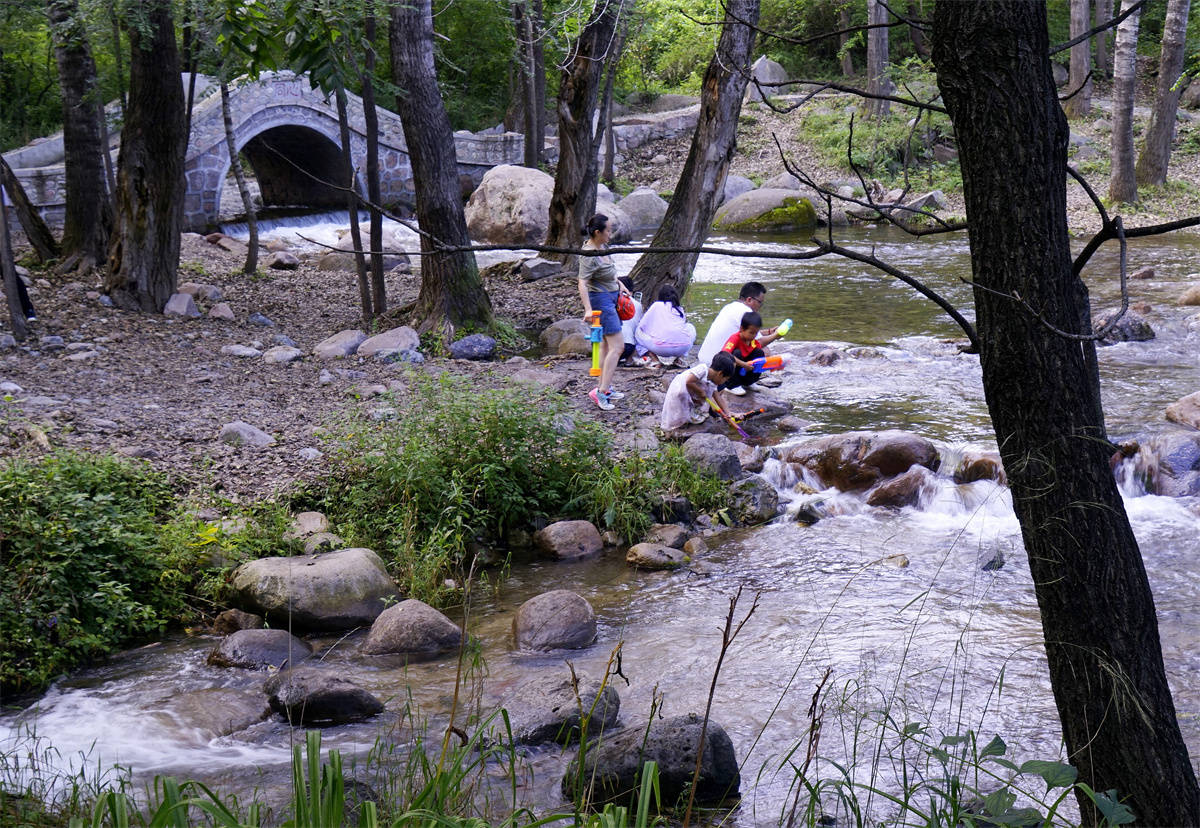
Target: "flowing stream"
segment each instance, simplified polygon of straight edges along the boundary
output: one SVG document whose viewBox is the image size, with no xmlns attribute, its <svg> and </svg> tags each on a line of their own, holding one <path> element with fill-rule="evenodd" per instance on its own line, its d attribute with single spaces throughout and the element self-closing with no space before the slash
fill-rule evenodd
<svg viewBox="0 0 1200 828">
<path fill-rule="evenodd" d="M 999 733 L 1016 761 L 1060 757 L 1058 721 L 1047 676 L 1039 618 L 1020 535 L 1007 490 L 989 481 L 962 485 L 940 477 L 935 494 L 913 509 L 879 510 L 831 490 L 840 514 L 807 527 L 784 515 L 768 525 L 725 533 L 712 540 L 700 573 L 634 573 L 616 553 L 579 563 L 522 562 L 494 593 L 477 595 L 467 623 L 481 645 L 481 665 L 472 673 L 486 707 L 533 675 L 565 674 L 567 660 L 579 674 L 599 677 L 619 640 L 622 644 L 621 716 L 624 724 L 642 724 L 657 699 L 664 716 L 704 711 L 731 596 L 741 589 L 740 618 L 758 595 L 758 607 L 727 655 L 712 704 L 712 717 L 730 733 L 742 770 L 743 801 L 725 824 L 775 825 L 787 809 L 795 776 L 788 763 L 802 763 L 812 692 L 828 668 L 820 755 L 848 765 L 855 780 L 892 790 L 901 769 L 896 738 L 872 724 L 884 709 L 895 727 L 918 722 L 937 737 L 976 731 L 982 745 Z M 854 263 L 834 258 L 797 262 L 703 256 L 686 303 L 700 331 L 745 280 L 758 279 L 770 289 L 763 313 L 770 325 L 790 316 L 797 322 L 784 348 L 809 353 L 820 344 L 846 353 L 829 368 L 793 359 L 781 390 L 811 427 L 783 443 L 859 429 L 901 428 L 933 439 L 948 457 L 968 447 L 994 448 L 976 357 L 960 354 L 950 340 L 962 337 L 952 321 L 906 286 Z M 33 709 L 0 718 L 0 743 L 31 729 L 65 761 L 128 766 L 139 781 L 164 773 L 207 780 L 232 793 L 261 789 L 270 801 L 287 798 L 289 750 L 299 736 L 275 718 L 226 734 L 213 709 L 234 720 L 239 710 L 261 704 L 261 675 L 209 667 L 203 662 L 214 638 L 176 638 L 59 681 Z M 1156 277 L 1129 283 L 1133 301 L 1147 302 L 1156 340 L 1102 348 L 1099 355 L 1110 438 L 1144 437 L 1175 428 L 1162 417 L 1166 405 L 1200 388 L 1200 326 L 1174 300 L 1196 277 L 1200 237 L 1181 235 L 1130 243 L 1130 269 L 1150 264 Z M 1194 764 L 1200 756 L 1200 655 L 1194 646 L 1200 626 L 1200 503 L 1151 495 L 1126 483 L 1122 493 L 1154 588 L 1167 673 Z M 376 721 L 326 730 L 324 744 L 361 757 L 380 739 L 404 743 L 411 735 L 401 711 L 415 705 L 439 733 L 453 699 L 457 664 L 452 659 L 404 667 L 359 661 L 354 641 L 327 638 L 325 659 L 388 702 Z M 516 608 L 528 597 L 554 588 L 574 589 L 590 600 L 599 618 L 599 641 L 587 650 L 540 658 L 512 652 L 511 624 Z M 849 232 L 843 238 L 921 278 L 961 308 L 969 309 L 969 256 L 965 234 L 915 240 L 884 229 Z M 564 805 L 558 785 L 570 754 L 542 747 L 528 751 L 518 799 L 541 813 Z M 1098 254 L 1087 274 L 1095 310 L 1119 304 L 1115 252 Z M 769 462 L 765 473 L 790 501 L 796 475 L 780 462 Z M 712 239 L 713 244 L 786 249 L 805 240 L 773 237 L 768 240 Z M 817 761 L 809 778 L 839 776 L 829 761 Z M 887 815 L 889 804 L 875 796 L 868 805 L 878 815 Z"/>
</svg>

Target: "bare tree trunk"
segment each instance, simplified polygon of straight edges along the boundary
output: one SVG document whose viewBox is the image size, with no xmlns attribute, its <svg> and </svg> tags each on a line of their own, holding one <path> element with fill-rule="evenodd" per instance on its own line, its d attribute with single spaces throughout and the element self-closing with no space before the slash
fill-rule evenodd
<svg viewBox="0 0 1200 828">
<path fill-rule="evenodd" d="M 1185 47 L 1190 0 L 1168 0 L 1159 65 L 1155 100 L 1145 135 L 1142 152 L 1137 162 L 1136 177 L 1138 185 L 1161 185 L 1166 181 L 1172 143 L 1175 133 L 1176 112 L 1181 91 L 1176 85 L 1184 67 Z"/>
<path fill-rule="evenodd" d="M 19 277 L 16 271 L 9 231 L 9 222 L 7 208 L 2 192 L 0 195 L 0 274 L 9 312 L 9 316 L 14 338 L 19 341 L 24 341 L 27 335 L 26 313 L 21 303 L 18 282 Z"/>
<path fill-rule="evenodd" d="M 140 7 L 147 25 L 145 34 L 139 25 L 127 29 L 131 52 L 129 94 L 119 156 L 116 200 L 117 222 L 110 249 L 106 289 L 119 307 L 160 313 L 176 287 L 185 188 L 184 162 L 187 140 L 182 83 L 169 0 L 151 0 Z"/>
<path fill-rule="evenodd" d="M 223 80 L 219 83 L 226 145 L 239 194 L 241 199 L 246 218 L 248 230 L 248 249 L 243 268 L 244 274 L 254 274 L 257 270 L 258 248 L 259 243 L 256 213 L 252 198 L 246 182 L 239 154 L 236 146 L 230 109 L 228 84 Z"/>
<path fill-rule="evenodd" d="M 358 218 L 359 198 L 354 169 L 345 90 L 340 78 L 335 81 L 335 95 L 343 160 L 343 179 L 350 226 L 350 232 L 358 282 L 362 315 L 364 321 L 369 321 L 372 317 L 372 299 Z"/>
<path fill-rule="evenodd" d="M 107 4 L 107 10 L 111 27 L 113 53 L 115 62 L 118 86 L 118 97 L 123 117 L 127 105 L 126 84 L 126 75 L 123 58 L 123 51 L 121 42 L 119 17 L 115 0 L 110 0 Z"/>
<path fill-rule="evenodd" d="M 112 212 L 105 180 L 104 159 L 107 149 L 102 137 L 98 79 L 86 32 L 76 0 L 48 0 L 48 11 L 62 93 L 66 187 L 66 214 L 61 248 L 65 258 L 59 268 L 60 272 L 84 273 L 104 262 L 112 221 Z"/>
<path fill-rule="evenodd" d="M 460 192 L 453 132 L 439 91 L 434 60 L 432 6 L 429 0 L 392 4 L 389 34 L 392 56 L 393 82 L 407 93 L 397 97 L 397 112 L 401 118 L 413 169 L 418 223 L 422 231 L 422 252 L 431 254 L 422 258 L 421 285 L 415 313 L 421 330 L 436 330 L 448 342 L 458 327 L 466 326 L 479 330 L 490 329 L 493 322 L 490 302 L 478 272 L 473 252 L 467 251 L 436 251 L 438 247 L 464 247 L 470 245 Z"/>
<path fill-rule="evenodd" d="M 839 29 L 843 30 L 839 37 L 840 61 L 842 75 L 847 78 L 852 78 L 855 74 L 852 54 L 848 45 L 851 39 L 851 35 L 848 31 L 851 27 L 851 20 L 849 8 L 849 0 L 845 1 L 839 9 Z"/>
<path fill-rule="evenodd" d="M 603 62 L 612 44 L 617 19 L 618 5 L 608 0 L 598 1 L 575 46 L 573 58 L 563 70 L 557 103 L 558 116 L 559 159 L 549 211 L 548 246 L 574 247 L 581 243 L 581 228 L 594 211 L 596 201 L 598 161 L 593 135 L 593 121 L 597 107 Z M 570 268 L 573 256 L 561 256 L 566 269 Z"/>
<path fill-rule="evenodd" d="M 615 148 L 615 135 L 613 131 L 613 91 L 615 76 L 624 46 L 627 25 L 623 23 L 616 34 L 616 39 L 607 64 L 605 87 L 603 95 L 604 105 L 600 123 L 603 131 L 605 147 L 603 170 L 601 174 L 602 180 L 610 187 L 614 184 L 615 178 L 614 164 Z"/>
<path fill-rule="evenodd" d="M 540 161 L 540 147 L 537 134 L 537 113 L 533 34 L 527 0 L 517 0 L 511 5 L 516 35 L 516 58 L 519 69 L 518 76 L 523 115 L 524 149 L 523 163 L 525 167 L 536 168 Z"/>
<path fill-rule="evenodd" d="M 533 37 L 532 46 L 533 79 L 534 83 L 533 102 L 536 115 L 535 125 L 535 144 L 539 163 L 545 163 L 545 155 L 547 124 L 546 97 L 546 77 L 544 39 L 543 0 L 531 0 L 528 8 L 531 32 Z"/>
<path fill-rule="evenodd" d="M 379 123 L 374 91 L 374 76 L 377 59 L 374 43 L 378 24 L 372 7 L 365 21 L 365 37 L 367 45 L 362 83 L 362 97 L 367 149 L 366 168 L 370 221 L 370 258 L 371 292 L 374 315 L 380 315 L 387 310 L 386 286 L 383 263 L 383 217 L 378 207 L 382 202 L 379 162 Z"/>
<path fill-rule="evenodd" d="M 1089 38 L 1071 47 L 1069 65 L 1068 92 L 1071 96 L 1063 105 L 1068 118 L 1077 118 L 1089 114 L 1091 109 L 1092 83 L 1089 74 L 1091 67 L 1091 42 Z M 1070 34 L 1072 40 L 1090 29 L 1091 0 L 1070 0 Z"/>
<path fill-rule="evenodd" d="M 57 258 L 60 254 L 59 245 L 35 206 L 30 201 L 21 184 L 6 161 L 0 155 L 0 184 L 8 194 L 13 203 L 17 218 L 40 261 L 44 263 Z"/>
<path fill-rule="evenodd" d="M 735 150 L 738 119 L 747 83 L 760 7 L 759 0 L 729 0 L 720 38 L 703 80 L 700 115 L 686 162 L 661 225 L 651 242 L 650 250 L 641 256 L 630 275 L 649 302 L 663 284 L 673 285 L 681 295 L 685 292 L 698 256 L 694 253 L 656 253 L 655 248 L 686 248 L 701 245 L 710 230 Z"/>
<path fill-rule="evenodd" d="M 1078 769 L 1079 781 L 1100 792 L 1111 790 L 1134 811 L 1139 826 L 1200 825 L 1200 794 L 1166 680 L 1153 599 L 1140 552 L 1109 465 L 1111 447 L 1106 436 L 1098 376 L 1090 369 L 1095 343 L 1064 338 L 1044 322 L 1072 335 L 1091 334 L 1088 288 L 1074 272 L 1066 216 L 1066 157 L 1069 129 L 1057 98 L 1049 61 L 1045 5 L 1024 0 L 996 0 L 984 3 L 938 2 L 934 12 L 933 54 L 940 88 L 958 140 L 968 220 L 983 386 L 1023 537 L 1042 622 L 1046 654 L 1069 762 Z M 1100 816 L 1085 792 L 1075 791 L 1084 825 L 1097 825 Z M 1017 295 L 1036 311 L 1029 312 L 1011 298 Z"/>
<path fill-rule="evenodd" d="M 1137 181 L 1135 171 L 1133 124 L 1133 114 L 1136 80 L 1135 76 L 1137 43 L 1140 20 L 1140 10 L 1128 17 L 1118 26 L 1114 64 L 1110 183 L 1108 195 L 1116 203 L 1137 201 Z M 1132 0 L 1122 0 L 1122 12 L 1132 5 Z"/>
<path fill-rule="evenodd" d="M 911 23 L 908 26 L 910 38 L 916 55 L 924 60 L 928 60 L 930 56 L 930 46 L 927 32 L 922 28 Z M 910 20 L 921 20 L 924 16 L 923 4 L 917 0 L 907 0 L 907 14 Z"/>
<path fill-rule="evenodd" d="M 867 31 L 867 92 L 874 95 L 888 94 L 890 83 L 886 75 L 889 61 L 889 29 L 881 25 L 888 22 L 888 8 L 878 0 L 867 0 L 868 25 L 878 26 Z M 890 101 L 869 98 L 866 103 L 866 109 L 870 116 L 877 118 L 885 117 L 890 112 Z"/>
<path fill-rule="evenodd" d="M 1111 78 L 1113 69 L 1112 64 L 1112 53 L 1110 47 L 1112 35 L 1112 30 L 1108 29 L 1094 36 L 1095 70 L 1100 77 Z M 1097 25 L 1113 19 L 1114 0 L 1095 0 L 1094 13 L 1094 19 Z"/>
</svg>

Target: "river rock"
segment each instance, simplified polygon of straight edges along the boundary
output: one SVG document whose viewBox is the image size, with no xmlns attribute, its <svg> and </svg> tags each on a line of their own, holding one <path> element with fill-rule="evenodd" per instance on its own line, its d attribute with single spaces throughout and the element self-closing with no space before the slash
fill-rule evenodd
<svg viewBox="0 0 1200 828">
<path fill-rule="evenodd" d="M 546 239 L 549 221 L 549 208 L 554 186 L 554 179 L 546 173 L 534 168 L 510 165 L 498 165 L 487 171 L 464 208 L 469 233 L 472 239 L 482 242 L 496 244 L 540 244 Z"/>
<path fill-rule="evenodd" d="M 742 468 L 736 451 L 731 440 L 722 434 L 701 433 L 688 438 L 683 447 L 684 457 L 700 471 L 709 473 L 725 480 L 735 479 L 742 474 Z"/>
<path fill-rule="evenodd" d="M 757 525 L 772 520 L 779 513 L 779 502 L 778 493 L 773 485 L 760 475 L 752 474 L 733 484 L 729 489 L 729 504 L 730 512 L 738 522 L 747 525 Z"/>
<path fill-rule="evenodd" d="M 232 356 L 236 358 L 256 358 L 263 355 L 261 351 L 255 348 L 239 344 L 232 344 L 221 347 L 220 352 L 223 355 Z"/>
<path fill-rule="evenodd" d="M 228 609 L 219 614 L 213 622 L 212 631 L 215 634 L 226 636 L 242 630 L 253 629 L 261 629 L 264 625 L 264 621 L 261 616 L 236 609 Z"/>
<path fill-rule="evenodd" d="M 212 303 L 220 301 L 223 297 L 223 292 L 218 286 L 210 284 L 190 282 L 185 282 L 177 288 L 177 293 L 184 293 L 206 302 Z"/>
<path fill-rule="evenodd" d="M 288 364 L 302 358 L 303 353 L 299 348 L 282 345 L 278 345 L 266 350 L 263 354 L 263 359 L 266 364 Z"/>
<path fill-rule="evenodd" d="M 955 483 L 962 484 L 983 480 L 993 480 L 1003 484 L 1007 482 L 1001 459 L 998 452 L 987 451 L 983 452 L 966 451 L 953 472 L 953 479 Z"/>
<path fill-rule="evenodd" d="M 1200 283 L 1189 288 L 1182 294 L 1178 300 L 1178 305 L 1189 306 L 1193 306 L 1200 305 Z"/>
<path fill-rule="evenodd" d="M 589 327 L 580 317 L 573 317 L 555 322 L 542 331 L 539 337 L 539 344 L 546 353 L 559 355 L 572 354 L 590 355 L 592 350 L 589 332 Z"/>
<path fill-rule="evenodd" d="M 340 358 L 352 355 L 367 338 L 365 334 L 358 330 L 351 329 L 339 332 L 318 343 L 313 349 L 313 354 L 322 360 L 328 360 Z"/>
<path fill-rule="evenodd" d="M 416 599 L 408 599 L 383 611 L 372 625 L 362 649 L 365 654 L 374 655 L 394 654 L 420 658 L 431 658 L 445 652 L 456 650 L 462 642 L 462 629 L 445 615 L 432 607 Z"/>
<path fill-rule="evenodd" d="M 383 610 L 387 602 L 398 597 L 398 592 L 381 559 L 373 551 L 363 548 L 352 548 L 310 556 L 264 558 L 243 564 L 233 574 L 232 587 L 238 603 L 245 609 L 262 614 L 275 625 L 287 624 L 289 617 L 294 628 L 310 630 L 342 630 L 372 623 Z"/>
<path fill-rule="evenodd" d="M 683 551 L 690 559 L 694 560 L 709 550 L 703 537 L 698 535 L 689 539 L 683 546 Z"/>
<path fill-rule="evenodd" d="M 560 649 L 580 649 L 588 646 L 595 640 L 597 627 L 594 611 L 588 601 L 576 593 L 566 590 L 554 590 L 536 596 L 528 600 L 518 609 L 513 621 L 513 634 L 517 649 L 535 651 L 548 651 Z"/>
<path fill-rule="evenodd" d="M 163 310 L 164 316 L 186 318 L 191 319 L 200 317 L 201 315 L 192 296 L 184 293 L 175 293 L 168 300 Z"/>
<path fill-rule="evenodd" d="M 272 445 L 276 442 L 271 435 L 247 423 L 240 421 L 234 421 L 223 426 L 219 435 L 219 440 L 224 443 L 235 445 L 246 445 L 256 447 L 264 447 Z"/>
<path fill-rule="evenodd" d="M 722 204 L 729 200 L 749 191 L 754 190 L 756 186 L 753 181 L 744 176 L 736 175 L 731 174 L 727 176 L 720 202 Z"/>
<path fill-rule="evenodd" d="M 651 526 L 643 540 L 644 543 L 662 545 L 682 550 L 689 536 L 688 530 L 684 527 L 677 524 L 656 524 Z"/>
<path fill-rule="evenodd" d="M 331 726 L 365 720 L 383 711 L 383 704 L 370 693 L 332 671 L 313 667 L 300 667 L 282 672 L 268 680 L 264 688 L 268 696 L 271 708 L 285 717 L 293 725 Z"/>
<path fill-rule="evenodd" d="M 451 358 L 478 361 L 491 360 L 495 355 L 497 344 L 495 339 L 484 334 L 475 333 L 455 341 L 449 346 Z"/>
<path fill-rule="evenodd" d="M 283 535 L 283 539 L 292 539 L 301 538 L 329 531 L 330 526 L 327 518 L 323 513 L 315 511 L 306 511 L 296 514 L 289 528 Z"/>
<path fill-rule="evenodd" d="M 1200 429 L 1200 392 L 1194 392 L 1167 406 L 1165 415 L 1167 420 L 1196 429 Z"/>
<path fill-rule="evenodd" d="M 208 312 L 208 318 L 226 321 L 235 321 L 235 316 L 230 305 L 224 302 L 220 302 L 212 306 Z"/>
<path fill-rule="evenodd" d="M 226 636 L 208 657 L 208 663 L 215 666 L 254 669 L 281 669 L 286 666 L 298 664 L 310 658 L 313 652 L 311 646 L 283 629 L 243 629 Z"/>
<path fill-rule="evenodd" d="M 667 211 L 668 203 L 652 189 L 648 187 L 639 187 L 623 198 L 620 203 L 620 209 L 628 219 L 630 231 L 634 233 L 655 229 L 659 227 Z"/>
<path fill-rule="evenodd" d="M 304 542 L 304 553 L 307 555 L 312 555 L 323 552 L 334 551 L 338 549 L 344 548 L 344 544 L 343 539 L 335 534 L 328 532 L 318 532 L 306 538 Z M 300 459 L 309 459 L 306 455 Z"/>
<path fill-rule="evenodd" d="M 742 194 L 726 202 L 718 209 L 713 222 L 714 228 L 721 231 L 741 233 L 776 233 L 802 231 L 817 227 L 817 214 L 810 200 L 792 189 L 770 188 L 765 186 Z"/>
<path fill-rule="evenodd" d="M 603 547 L 599 532 L 593 524 L 584 520 L 557 521 L 538 531 L 534 537 L 535 546 L 545 555 L 561 560 L 573 559 L 599 553 Z"/>
<path fill-rule="evenodd" d="M 162 716 L 168 726 L 194 732 L 213 739 L 240 732 L 268 718 L 272 710 L 260 691 L 220 687 L 211 687 L 174 694 L 163 700 L 163 709 L 154 711 L 150 715 L 157 717 Z"/>
<path fill-rule="evenodd" d="M 787 461 L 807 469 L 818 477 L 823 487 L 834 486 L 843 491 L 859 491 L 869 489 L 881 480 L 906 472 L 916 463 L 933 471 L 937 470 L 940 462 L 936 447 L 923 437 L 896 430 L 880 432 L 852 432 L 820 438 L 792 448 L 786 455 Z"/>
<path fill-rule="evenodd" d="M 664 804 L 677 802 L 690 787 L 695 769 L 703 721 L 702 716 L 690 715 L 654 720 L 647 725 L 629 728 L 604 737 L 585 754 L 583 772 L 579 773 L 578 758 L 571 762 L 563 779 L 562 792 L 569 799 L 574 799 L 577 793 L 576 786 L 581 780 L 587 785 L 595 803 L 626 802 L 640 781 L 642 766 L 647 760 L 657 763 L 659 789 Z M 737 794 L 740 786 L 740 774 L 731 740 L 719 723 L 709 720 L 705 734 L 700 775 L 695 788 L 696 802 L 704 804 L 716 804 Z"/>
<path fill-rule="evenodd" d="M 252 312 L 247 318 L 247 322 L 251 324 L 263 327 L 274 327 L 275 323 L 270 318 L 259 312 Z"/>
<path fill-rule="evenodd" d="M 741 442 L 734 442 L 734 449 L 743 470 L 752 473 L 758 473 L 763 471 L 768 453 L 763 447 Z"/>
<path fill-rule="evenodd" d="M 299 258 L 289 251 L 285 250 L 275 250 L 267 258 L 265 262 L 265 266 L 270 269 L 286 271 L 293 271 L 299 268 L 300 262 Z"/>
<path fill-rule="evenodd" d="M 764 96 L 769 97 L 775 97 L 785 93 L 785 88 L 778 85 L 786 82 L 789 78 L 787 71 L 777 62 L 764 55 L 758 58 L 751 67 L 752 80 L 747 84 L 744 98 L 744 102 L 759 102 L 765 100 Z"/>
<path fill-rule="evenodd" d="M 579 677 L 577 686 L 569 676 L 536 678 L 522 683 L 503 699 L 502 706 L 508 710 L 513 738 L 518 744 L 535 745 L 553 743 L 564 746 L 580 741 L 582 713 L 589 714 L 587 725 L 589 740 L 599 736 L 616 725 L 620 706 L 619 694 L 611 684 L 602 684 L 597 680 Z"/>
<path fill-rule="evenodd" d="M 364 357 L 373 357 L 382 352 L 391 351 L 418 350 L 420 345 L 419 336 L 415 330 L 409 326 L 405 325 L 394 328 L 366 339 L 358 347 L 356 353 Z"/>
<path fill-rule="evenodd" d="M 520 266 L 521 278 L 525 283 L 559 275 L 562 269 L 562 263 L 539 257 L 535 257 L 522 260 Z"/>
<path fill-rule="evenodd" d="M 1183 90 L 1180 96 L 1179 102 L 1180 106 L 1189 109 L 1200 109 L 1200 80 L 1193 78 Z"/>
<path fill-rule="evenodd" d="M 1155 338 L 1155 333 L 1147 321 L 1140 314 L 1129 308 L 1116 324 L 1102 339 L 1098 340 L 1098 345 L 1110 345 L 1118 342 L 1133 341 L 1147 341 Z M 1099 312 L 1093 319 L 1092 326 L 1094 334 L 1098 332 L 1120 313 L 1119 307 Z"/>
<path fill-rule="evenodd" d="M 677 568 L 687 562 L 687 555 L 680 549 L 660 544 L 643 542 L 630 547 L 626 554 L 626 562 L 635 568 L 647 570 L 664 570 Z"/>
<path fill-rule="evenodd" d="M 934 474 L 922 466 L 917 465 L 900 475 L 883 481 L 869 491 L 866 501 L 869 506 L 899 508 L 919 505 L 922 494 L 930 489 L 933 483 Z"/>
<path fill-rule="evenodd" d="M 1184 497 L 1200 494 L 1200 434 L 1193 432 L 1173 432 L 1155 436 L 1143 445 L 1142 449 L 1151 459 L 1146 465 L 1146 488 L 1148 492 L 1169 497 Z"/>
</svg>

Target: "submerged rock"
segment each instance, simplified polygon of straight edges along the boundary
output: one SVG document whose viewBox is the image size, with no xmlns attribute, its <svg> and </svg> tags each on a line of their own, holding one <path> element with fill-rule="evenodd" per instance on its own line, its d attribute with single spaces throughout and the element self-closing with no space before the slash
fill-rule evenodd
<svg viewBox="0 0 1200 828">
<path fill-rule="evenodd" d="M 283 629 L 243 629 L 228 635 L 208 657 L 208 663 L 215 666 L 252 669 L 281 668 L 298 664 L 310 658 L 313 652 L 311 646 Z"/>
<path fill-rule="evenodd" d="M 522 650 L 545 651 L 560 649 L 580 649 L 588 646 L 595 640 L 597 628 L 595 614 L 589 602 L 581 596 L 568 590 L 554 590 L 531 598 L 519 608 L 513 620 L 513 634 L 517 648 Z"/>
<path fill-rule="evenodd" d="M 917 465 L 902 474 L 878 484 L 868 493 L 866 501 L 869 506 L 899 508 L 919 505 L 923 493 L 933 485 L 934 474 L 922 466 Z"/>
<path fill-rule="evenodd" d="M 647 570 L 664 570 L 677 568 L 688 562 L 688 556 L 679 548 L 653 543 L 643 542 L 629 548 L 626 555 L 626 562 L 635 568 Z"/>
<path fill-rule="evenodd" d="M 1138 313 L 1132 309 L 1127 309 L 1116 323 L 1114 328 L 1098 341 L 1098 345 L 1108 345 L 1128 341 L 1147 341 L 1155 338 L 1155 332 L 1147 321 Z M 1098 333 L 1114 319 L 1120 312 L 1119 308 L 1101 311 L 1093 318 L 1092 327 L 1094 333 Z"/>
<path fill-rule="evenodd" d="M 852 432 L 820 438 L 795 447 L 787 453 L 785 460 L 810 471 L 818 477 L 823 487 L 834 486 L 843 491 L 862 491 L 870 488 L 880 481 L 906 472 L 915 464 L 936 472 L 940 463 L 938 451 L 930 441 L 917 435 L 894 430 L 879 432 Z"/>
<path fill-rule="evenodd" d="M 561 678 L 547 677 L 522 683 L 504 699 L 502 706 L 508 710 L 513 739 L 520 744 L 535 745 L 549 743 L 565 745 L 580 741 L 582 717 L 587 716 L 587 730 L 589 739 L 594 739 L 616 725 L 620 707 L 620 698 L 614 686 L 580 676 L 577 686 L 568 675 Z"/>
<path fill-rule="evenodd" d="M 264 688 L 272 709 L 284 716 L 293 725 L 307 725 L 329 726 L 361 721 L 383 712 L 383 704 L 366 690 L 332 672 L 313 667 L 302 667 L 284 671 L 268 680 Z"/>
</svg>

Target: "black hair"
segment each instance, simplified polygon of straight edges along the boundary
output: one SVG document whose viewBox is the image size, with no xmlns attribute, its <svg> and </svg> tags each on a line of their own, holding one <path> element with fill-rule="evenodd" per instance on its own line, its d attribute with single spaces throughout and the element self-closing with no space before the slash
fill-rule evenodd
<svg viewBox="0 0 1200 828">
<path fill-rule="evenodd" d="M 765 295 L 766 289 L 764 285 L 756 281 L 752 281 L 744 284 L 741 289 L 739 295 L 739 299 L 756 298 Z"/>
<path fill-rule="evenodd" d="M 715 354 L 710 364 L 711 369 L 721 374 L 731 377 L 735 374 L 736 365 L 732 356 L 728 352 L 722 351 Z"/>
<path fill-rule="evenodd" d="M 658 292 L 656 301 L 669 303 L 672 307 L 682 318 L 687 318 L 681 306 L 677 290 L 672 285 L 662 285 Z"/>
<path fill-rule="evenodd" d="M 624 276 L 618 277 L 618 281 L 626 288 L 632 293 L 634 289 L 634 285 L 633 281 L 628 275 Z"/>
<path fill-rule="evenodd" d="M 742 331 L 751 326 L 761 328 L 762 326 L 762 319 L 759 313 L 751 311 L 746 313 L 742 316 L 740 324 Z"/>
<path fill-rule="evenodd" d="M 607 224 L 609 220 L 606 215 L 597 213 L 590 218 L 582 230 L 582 234 L 587 238 L 591 238 L 594 234 L 603 230 Z"/>
</svg>

